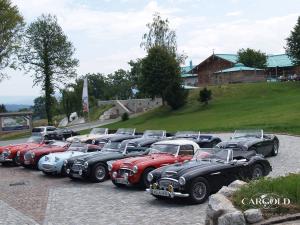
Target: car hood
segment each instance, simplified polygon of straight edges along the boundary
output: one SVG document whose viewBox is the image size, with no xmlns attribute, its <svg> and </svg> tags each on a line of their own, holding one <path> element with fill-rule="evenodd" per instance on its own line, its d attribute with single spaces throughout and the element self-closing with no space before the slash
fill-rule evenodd
<svg viewBox="0 0 300 225">
<path fill-rule="evenodd" d="M 20 150 L 27 149 L 27 150 L 39 147 L 42 144 L 34 143 L 21 143 L 23 144 L 10 145 L 1 147 L 1 149 L 0 150 L 5 151 L 3 150 L 8 150 L 12 152 L 15 152 Z"/>
<path fill-rule="evenodd" d="M 157 161 L 163 162 L 168 160 L 169 159 L 173 159 L 174 157 L 173 155 L 167 154 L 152 154 L 148 155 L 136 157 L 124 159 L 123 158 L 121 166 L 132 166 L 140 164 L 147 163 L 151 164 L 151 162 L 159 162 Z"/>
<path fill-rule="evenodd" d="M 83 157 L 78 157 L 77 160 L 88 162 L 97 161 L 105 160 L 110 159 L 118 158 L 123 155 L 121 152 L 112 152 L 104 151 L 102 152 L 98 152 L 94 154 L 90 154 L 82 156 Z"/>
<path fill-rule="evenodd" d="M 51 153 L 48 155 L 46 156 L 50 158 L 50 161 L 55 160 L 55 158 L 59 158 L 61 160 L 65 160 L 75 156 L 77 156 L 85 154 L 84 152 L 76 151 L 67 151 L 65 152 Z"/>
<path fill-rule="evenodd" d="M 231 147 L 249 147 L 251 145 L 261 141 L 261 139 L 257 138 L 240 138 L 238 139 L 233 139 L 219 143 L 219 146 L 230 148 Z"/>
<path fill-rule="evenodd" d="M 183 163 L 179 163 L 164 167 L 161 168 L 161 178 L 165 178 L 166 177 L 170 178 L 179 179 L 179 177 L 184 175 L 193 173 L 197 171 L 197 173 L 203 171 L 203 172 L 212 170 L 217 167 L 219 168 L 221 166 L 226 164 L 216 162 L 206 161 L 200 161 L 193 160 Z"/>
</svg>

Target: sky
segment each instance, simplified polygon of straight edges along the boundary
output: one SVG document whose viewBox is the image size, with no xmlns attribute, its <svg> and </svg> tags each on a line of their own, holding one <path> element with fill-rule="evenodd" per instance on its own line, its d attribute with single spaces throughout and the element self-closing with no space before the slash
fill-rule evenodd
<svg viewBox="0 0 300 225">
<path fill-rule="evenodd" d="M 33 21 L 44 12 L 56 15 L 59 23 L 76 49 L 75 57 L 79 59 L 80 64 L 77 70 L 79 76 L 88 73 L 100 73 L 109 74 L 120 68 L 129 69 L 128 62 L 132 59 L 144 57 L 146 53 L 140 46 L 143 34 L 147 31 L 146 24 L 151 21 L 154 12 L 160 12 L 163 18 L 169 18 L 171 28 L 176 31 L 177 37 L 178 50 L 185 53 L 188 57 L 186 64 L 192 59 L 193 64 L 198 64 L 214 52 L 219 53 L 235 53 L 241 48 L 250 48 L 259 49 L 268 54 L 277 54 L 284 53 L 285 40 L 296 23 L 297 18 L 300 14 L 300 7 L 299 0 L 176 0 L 153 1 L 140 0 L 12 0 L 13 4 L 17 5 L 27 24 Z M 0 103 L 26 103 L 35 97 L 41 95 L 41 86 L 33 86 L 31 75 L 21 71 L 8 71 L 10 79 L 5 80 L 0 83 Z"/>
</svg>

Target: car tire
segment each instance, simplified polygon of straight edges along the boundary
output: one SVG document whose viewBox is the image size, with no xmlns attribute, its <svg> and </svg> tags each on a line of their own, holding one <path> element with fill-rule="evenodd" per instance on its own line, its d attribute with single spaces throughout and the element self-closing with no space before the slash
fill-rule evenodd
<svg viewBox="0 0 300 225">
<path fill-rule="evenodd" d="M 279 141 L 275 139 L 274 141 L 273 148 L 271 154 L 271 156 L 276 156 L 278 154 L 279 146 Z"/>
<path fill-rule="evenodd" d="M 107 167 L 103 164 L 98 164 L 94 166 L 91 174 L 92 175 L 91 178 L 93 182 L 98 183 L 102 182 L 106 180 L 108 176 L 108 171 Z"/>
<path fill-rule="evenodd" d="M 252 171 L 252 175 L 251 178 L 254 179 L 258 179 L 264 176 L 264 171 L 263 167 L 259 164 L 255 164 L 253 167 Z"/>
<path fill-rule="evenodd" d="M 148 174 L 156 168 L 154 168 L 148 167 L 150 168 L 146 168 L 143 173 L 140 180 L 139 185 L 140 187 L 144 189 L 149 187 L 150 185 L 150 184 L 147 179 Z"/>
<path fill-rule="evenodd" d="M 200 204 L 206 201 L 210 193 L 210 187 L 208 182 L 205 178 L 199 177 L 194 180 L 189 187 L 189 198 L 193 204 Z"/>
</svg>

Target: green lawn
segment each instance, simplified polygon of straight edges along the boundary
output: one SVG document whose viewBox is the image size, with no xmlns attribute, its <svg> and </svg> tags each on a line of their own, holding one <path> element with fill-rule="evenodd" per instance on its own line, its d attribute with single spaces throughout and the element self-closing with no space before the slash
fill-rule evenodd
<svg viewBox="0 0 300 225">
<path fill-rule="evenodd" d="M 199 89 L 191 91 L 189 97 L 187 105 L 176 111 L 172 111 L 168 108 L 164 107 L 154 110 L 136 118 L 130 119 L 124 122 L 119 122 L 106 126 L 110 128 L 129 127 L 134 127 L 141 131 L 148 129 L 165 129 L 169 131 L 184 130 L 198 130 L 206 132 L 232 131 L 238 128 L 261 128 L 269 132 L 281 132 L 293 134 L 300 134 L 300 83 L 267 83 L 245 84 L 235 84 L 209 87 L 213 93 L 213 99 L 208 107 L 203 106 L 197 101 Z"/>
<path fill-rule="evenodd" d="M 261 208 L 266 217 L 268 217 L 274 214 L 285 214 L 290 213 L 290 214 L 299 212 L 300 208 L 300 174 L 290 174 L 284 177 L 270 178 L 263 178 L 257 181 L 251 182 L 247 185 L 241 188 L 239 191 L 235 192 L 232 198 L 234 205 L 244 211 L 251 208 Z M 287 205 L 281 204 L 275 209 L 266 209 L 260 205 L 252 205 L 250 201 L 247 201 L 244 205 L 242 202 L 243 199 L 249 199 L 254 198 L 258 195 L 265 194 L 269 193 L 274 194 L 279 197 L 283 198 L 287 198 L 290 200 L 290 204 Z"/>
</svg>

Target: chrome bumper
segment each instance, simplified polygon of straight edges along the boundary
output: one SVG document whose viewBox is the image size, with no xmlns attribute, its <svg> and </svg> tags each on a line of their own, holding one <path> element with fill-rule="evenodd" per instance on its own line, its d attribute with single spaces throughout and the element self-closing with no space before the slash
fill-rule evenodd
<svg viewBox="0 0 300 225">
<path fill-rule="evenodd" d="M 189 194 L 185 193 L 177 192 L 169 192 L 170 194 L 169 198 L 180 197 L 189 197 Z M 150 191 L 154 189 L 149 188 L 145 190 L 147 191 L 145 192 L 151 193 L 149 194 L 154 194 L 152 193 L 154 192 Z"/>
<path fill-rule="evenodd" d="M 1 158 L 0 161 L 0 163 L 9 162 L 13 162 L 13 159 Z"/>
</svg>

